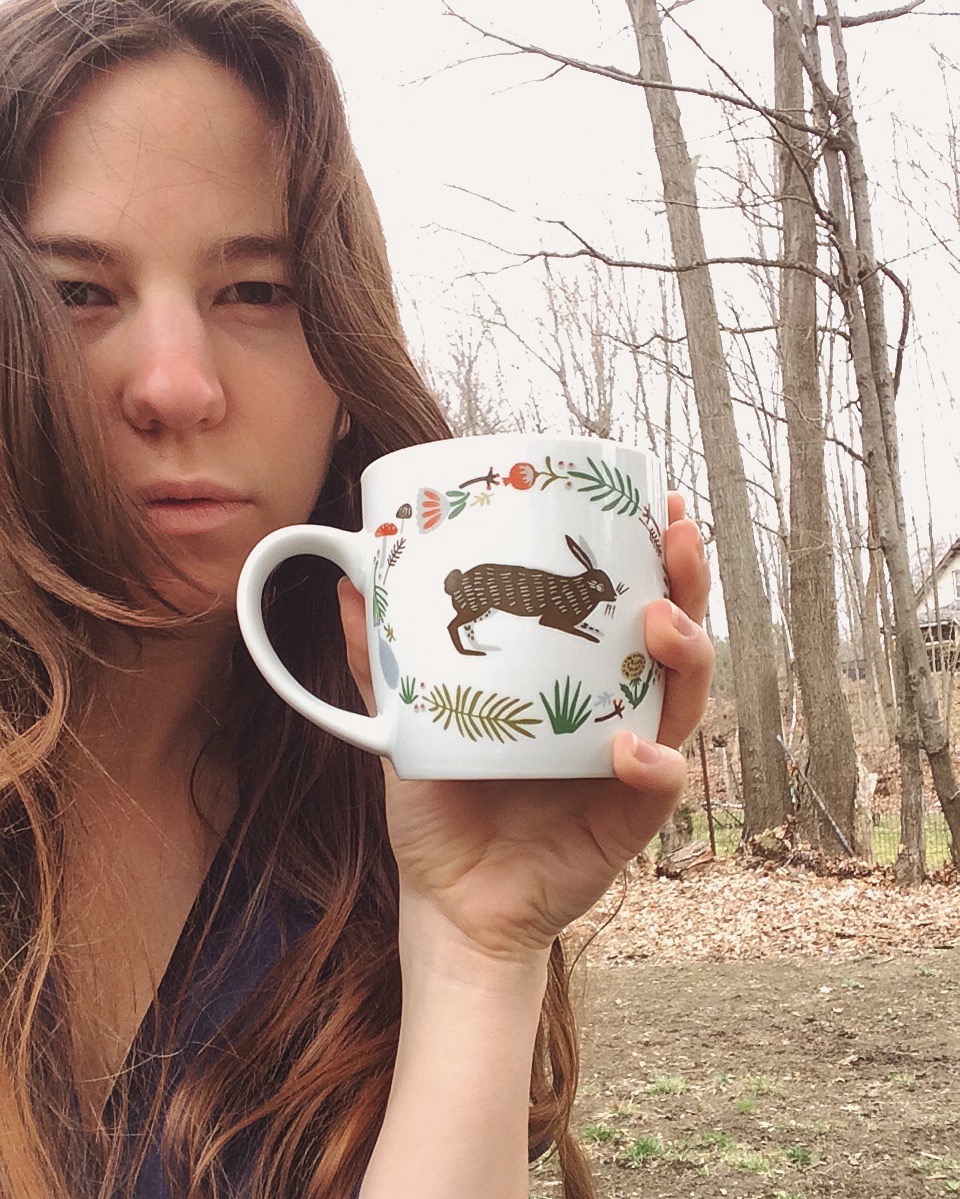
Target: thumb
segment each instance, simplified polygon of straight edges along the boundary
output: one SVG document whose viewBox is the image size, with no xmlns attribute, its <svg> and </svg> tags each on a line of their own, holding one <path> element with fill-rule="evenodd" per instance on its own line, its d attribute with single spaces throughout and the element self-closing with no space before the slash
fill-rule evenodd
<svg viewBox="0 0 960 1199">
<path fill-rule="evenodd" d="M 369 714 L 375 715 L 377 710 L 373 690 L 366 639 L 366 618 L 364 597 L 348 578 L 344 577 L 338 581 L 338 595 L 347 656 L 347 663 Z"/>
</svg>

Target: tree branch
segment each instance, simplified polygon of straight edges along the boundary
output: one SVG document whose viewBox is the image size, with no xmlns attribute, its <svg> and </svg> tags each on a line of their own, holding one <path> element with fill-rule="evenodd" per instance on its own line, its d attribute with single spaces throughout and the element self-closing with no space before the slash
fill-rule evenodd
<svg viewBox="0 0 960 1199">
<path fill-rule="evenodd" d="M 924 4 L 926 0 L 910 0 L 910 2 L 903 5 L 896 9 L 875 12 L 858 16 L 841 16 L 841 26 L 846 29 L 897 18 L 909 14 Z M 825 15 L 817 15 L 817 27 L 828 27 L 831 23 L 831 18 Z"/>
<path fill-rule="evenodd" d="M 901 332 L 897 347 L 896 363 L 893 381 L 894 396 L 898 395 L 902 373 L 905 350 L 912 314 L 912 307 L 908 285 L 887 265 L 881 263 L 877 265 L 881 272 L 895 284 L 901 293 L 902 301 L 902 315 Z"/>
<path fill-rule="evenodd" d="M 642 79 L 639 74 L 628 72 L 616 67 L 590 63 L 540 47 L 516 41 L 477 25 L 445 2 L 444 7 L 446 14 L 453 17 L 486 38 L 490 38 L 523 53 L 537 55 L 565 66 L 635 86 L 695 95 L 720 101 L 758 113 L 802 131 L 819 136 L 822 131 L 761 104 L 729 94 L 690 86 Z"/>
<path fill-rule="evenodd" d="M 558 225 L 578 241 L 583 249 L 567 253 L 542 251 L 528 255 L 525 260 L 574 258 L 587 256 L 592 257 L 610 267 L 618 269 L 633 268 L 648 269 L 677 274 L 715 265 L 741 265 L 785 269 L 796 269 L 812 275 L 834 291 L 838 283 L 833 276 L 811 264 L 749 256 L 735 256 L 710 258 L 700 262 L 685 264 L 661 264 L 639 261 L 614 259 L 592 245 L 566 222 L 561 220 L 547 220 L 543 223 Z"/>
</svg>

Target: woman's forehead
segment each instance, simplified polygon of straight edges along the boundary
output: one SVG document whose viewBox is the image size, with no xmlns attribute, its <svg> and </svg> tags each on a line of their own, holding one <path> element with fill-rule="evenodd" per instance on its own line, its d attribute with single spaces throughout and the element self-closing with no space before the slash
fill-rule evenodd
<svg viewBox="0 0 960 1199">
<path fill-rule="evenodd" d="M 62 224 L 66 217 L 109 227 L 119 221 L 163 221 L 180 219 L 229 225 L 252 220 L 258 232 L 277 232 L 281 214 L 282 173 L 271 122 L 250 90 L 226 70 L 190 52 L 177 52 L 122 65 L 88 86 L 51 126 L 39 157 L 29 207 L 29 225 Z"/>
</svg>

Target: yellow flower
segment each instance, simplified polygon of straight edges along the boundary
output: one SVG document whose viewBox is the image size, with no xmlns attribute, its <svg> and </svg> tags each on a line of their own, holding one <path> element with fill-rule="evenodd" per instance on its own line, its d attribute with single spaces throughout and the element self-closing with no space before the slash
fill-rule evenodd
<svg viewBox="0 0 960 1199">
<path fill-rule="evenodd" d="M 623 676 L 629 683 L 637 679 L 643 675 L 647 662 L 645 655 L 639 652 L 635 652 L 628 655 L 624 660 L 621 667 Z"/>
</svg>

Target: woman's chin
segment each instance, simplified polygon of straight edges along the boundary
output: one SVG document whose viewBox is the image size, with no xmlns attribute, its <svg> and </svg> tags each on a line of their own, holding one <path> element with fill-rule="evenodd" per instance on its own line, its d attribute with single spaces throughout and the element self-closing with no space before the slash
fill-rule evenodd
<svg viewBox="0 0 960 1199">
<path fill-rule="evenodd" d="M 194 618 L 200 623 L 205 625 L 210 621 L 220 625 L 236 626 L 236 591 L 239 572 L 225 572 L 212 577 L 193 577 L 189 579 L 178 577 L 159 578 L 152 582 L 153 595 L 144 598 L 145 606 L 151 611 L 168 615 L 179 613 L 188 618 Z"/>
</svg>

